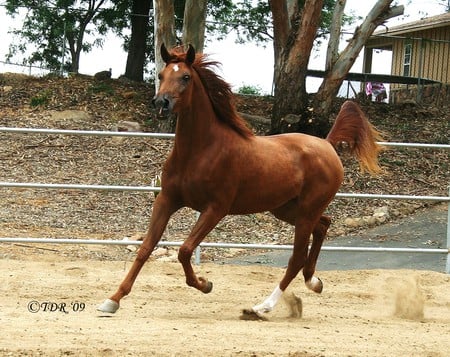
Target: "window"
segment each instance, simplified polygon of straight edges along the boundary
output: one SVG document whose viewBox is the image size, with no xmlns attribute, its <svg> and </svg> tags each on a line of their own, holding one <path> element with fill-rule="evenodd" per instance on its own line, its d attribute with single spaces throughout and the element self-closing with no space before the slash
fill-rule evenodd
<svg viewBox="0 0 450 357">
<path fill-rule="evenodd" d="M 403 64 L 403 76 L 410 76 L 411 74 L 411 64 L 412 48 L 412 44 L 408 43 L 409 44 L 405 44 L 405 48 Z"/>
</svg>

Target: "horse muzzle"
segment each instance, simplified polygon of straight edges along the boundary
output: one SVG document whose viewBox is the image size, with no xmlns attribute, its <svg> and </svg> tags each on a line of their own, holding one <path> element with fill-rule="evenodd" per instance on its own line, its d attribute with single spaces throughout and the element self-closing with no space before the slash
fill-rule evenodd
<svg viewBox="0 0 450 357">
<path fill-rule="evenodd" d="M 174 101 L 171 95 L 165 94 L 162 95 L 156 94 L 152 101 L 152 105 L 156 110 L 156 112 L 158 119 L 164 119 L 168 117 L 171 113 L 173 109 Z"/>
</svg>

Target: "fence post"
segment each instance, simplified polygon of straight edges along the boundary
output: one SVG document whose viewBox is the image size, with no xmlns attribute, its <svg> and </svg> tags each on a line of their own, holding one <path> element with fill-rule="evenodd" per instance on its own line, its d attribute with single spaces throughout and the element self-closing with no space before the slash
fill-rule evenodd
<svg viewBox="0 0 450 357">
<path fill-rule="evenodd" d="M 196 265 L 200 265 L 201 261 L 201 249 L 200 245 L 196 247 L 195 252 L 195 259 L 194 264 Z"/>
<path fill-rule="evenodd" d="M 196 265 L 200 265 L 201 261 L 201 249 L 200 245 L 198 245 L 195 250 L 195 254 L 194 263 Z M 195 215 L 197 222 L 200 216 L 200 212 L 196 211 L 195 214 Z"/>
<path fill-rule="evenodd" d="M 446 244 L 447 252 L 446 269 L 446 273 L 449 274 L 450 274 L 450 201 L 448 201 L 447 214 L 448 212 L 447 221 L 447 246 Z M 448 193 L 450 198 L 450 185 L 448 188 Z"/>
</svg>

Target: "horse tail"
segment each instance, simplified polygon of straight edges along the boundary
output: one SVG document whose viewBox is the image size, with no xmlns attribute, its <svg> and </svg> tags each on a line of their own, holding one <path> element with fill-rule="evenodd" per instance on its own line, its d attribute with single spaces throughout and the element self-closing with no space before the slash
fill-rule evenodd
<svg viewBox="0 0 450 357">
<path fill-rule="evenodd" d="M 384 148 L 375 142 L 381 140 L 381 135 L 369 121 L 357 103 L 350 101 L 345 101 L 338 114 L 334 124 L 329 133 L 326 140 L 330 142 L 336 150 L 345 149 L 358 159 L 362 172 L 367 171 L 372 175 L 376 175 L 382 171 L 378 162 L 378 153 Z"/>
</svg>

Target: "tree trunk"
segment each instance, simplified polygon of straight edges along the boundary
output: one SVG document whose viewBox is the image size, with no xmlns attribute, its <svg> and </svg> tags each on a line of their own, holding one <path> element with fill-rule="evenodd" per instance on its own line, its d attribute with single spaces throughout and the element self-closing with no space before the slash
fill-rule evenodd
<svg viewBox="0 0 450 357">
<path fill-rule="evenodd" d="M 292 17 L 291 22 L 291 34 L 288 39 L 278 61 L 274 62 L 279 65 L 278 74 L 275 83 L 275 97 L 272 115 L 271 133 L 276 133 L 290 131 L 300 131 L 308 133 L 314 133 L 315 129 L 315 123 L 311 122 L 307 114 L 308 99 L 308 95 L 306 91 L 306 73 L 310 55 L 315 37 L 319 26 L 323 1 L 319 0 L 306 0 L 301 12 L 297 11 L 297 14 Z M 282 119 L 291 114 L 298 115 L 297 125 L 292 125 L 292 121 L 288 123 Z M 273 13 L 274 19 L 281 15 L 278 13 Z M 281 8 L 273 6 L 272 9 L 276 11 Z"/>
<path fill-rule="evenodd" d="M 86 29 L 88 25 L 99 10 L 105 1 L 106 0 L 101 0 L 97 2 L 93 0 L 89 2 L 88 9 L 79 20 L 80 22 L 78 30 L 75 33 L 71 32 L 66 34 L 72 59 L 71 68 L 71 72 L 78 74 L 79 68 L 80 57 L 83 45 L 83 40 Z"/>
<path fill-rule="evenodd" d="M 73 37 L 73 36 L 72 32 L 71 34 L 67 34 L 66 37 L 69 47 L 70 54 L 71 58 L 70 69 L 69 68 L 70 73 L 78 74 L 79 70 L 79 56 L 77 59 L 75 45 L 75 41 Z"/>
<path fill-rule="evenodd" d="M 161 45 L 164 43 L 167 49 L 171 49 L 176 43 L 174 20 L 175 22 L 174 12 L 174 4 L 173 0 L 154 0 L 154 9 L 155 17 L 154 21 L 155 57 L 155 69 L 156 73 L 155 80 L 155 93 L 157 93 L 159 89 L 159 80 L 157 74 L 161 71 L 165 64 L 161 57 Z M 176 124 L 176 117 L 171 116 L 165 120 L 161 120 L 158 122 L 157 129 L 160 132 L 174 132 Z"/>
<path fill-rule="evenodd" d="M 131 27 L 131 35 L 128 52 L 125 73 L 125 77 L 132 80 L 141 82 L 143 80 L 146 52 L 146 41 L 149 28 L 148 23 L 149 21 L 148 16 L 151 5 L 151 0 L 133 0 L 132 4 Z"/>
<path fill-rule="evenodd" d="M 333 13 L 331 25 L 330 30 L 330 37 L 328 42 L 326 58 L 325 72 L 330 71 L 338 58 L 339 45 L 339 41 L 341 29 L 342 18 L 344 11 L 346 0 L 337 0 L 335 6 Z"/>
<path fill-rule="evenodd" d="M 289 20 L 287 3 L 285 1 L 269 0 L 269 4 L 272 13 L 274 33 L 273 36 L 274 60 L 274 78 L 273 82 L 278 84 L 279 70 L 280 72 L 282 54 L 287 42 L 291 28 L 290 22 Z"/>
<path fill-rule="evenodd" d="M 183 30 L 183 36 L 182 41 L 184 45 L 191 44 L 195 48 L 196 52 L 203 52 L 204 44 L 204 40 L 206 17 L 206 10 L 207 0 L 186 0 L 184 13 Z"/>
<path fill-rule="evenodd" d="M 328 122 L 328 117 L 332 107 L 332 102 L 336 95 L 345 77 L 351 68 L 360 52 L 367 40 L 378 26 L 388 19 L 403 14 L 403 6 L 390 7 L 392 0 L 379 0 L 374 6 L 359 28 L 357 27 L 352 38 L 346 47 L 338 57 L 326 75 L 314 99 L 315 120 L 322 122 Z"/>
<path fill-rule="evenodd" d="M 155 17 L 154 21 L 155 45 L 155 69 L 157 75 L 165 65 L 162 59 L 160 50 L 163 43 L 164 43 L 167 49 L 171 49 L 176 43 L 174 20 L 174 7 L 173 0 L 154 0 L 154 9 Z M 155 91 L 159 91 L 159 82 L 158 77 L 156 74 L 155 80 Z"/>
</svg>

